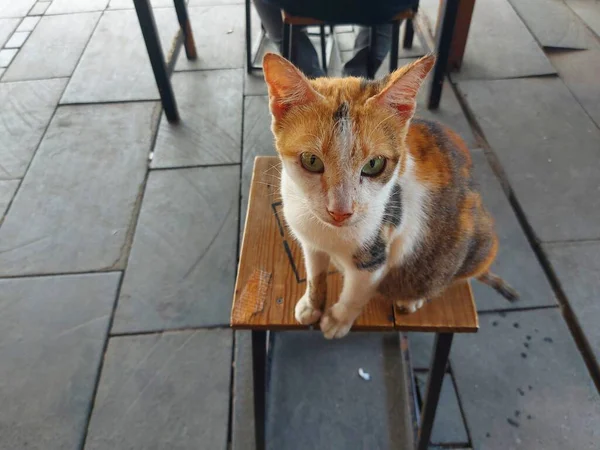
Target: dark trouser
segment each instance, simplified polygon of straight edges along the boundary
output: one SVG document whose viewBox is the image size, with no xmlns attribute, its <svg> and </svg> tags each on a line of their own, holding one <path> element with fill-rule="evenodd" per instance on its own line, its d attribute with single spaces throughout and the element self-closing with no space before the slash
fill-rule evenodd
<svg viewBox="0 0 600 450">
<path fill-rule="evenodd" d="M 307 76 L 315 78 L 325 76 L 320 64 L 318 55 L 305 30 L 298 27 L 292 27 L 292 53 L 295 63 Z M 344 65 L 343 74 L 348 76 L 367 77 L 367 63 L 369 51 L 370 28 L 361 26 L 354 46 L 354 56 Z M 280 9 L 261 0 L 254 0 L 253 2 L 263 25 L 269 37 L 276 45 L 280 46 L 283 39 L 282 29 L 283 23 Z M 385 58 L 391 46 L 391 25 L 376 26 L 377 36 L 374 52 L 375 70 L 377 70 Z"/>
</svg>

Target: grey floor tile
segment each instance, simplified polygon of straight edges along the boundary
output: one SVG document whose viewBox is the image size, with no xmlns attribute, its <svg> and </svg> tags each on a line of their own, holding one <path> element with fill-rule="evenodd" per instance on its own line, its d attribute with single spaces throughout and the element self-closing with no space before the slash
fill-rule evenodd
<svg viewBox="0 0 600 450">
<path fill-rule="evenodd" d="M 133 0 L 110 0 L 108 7 L 109 10 L 118 9 L 134 9 L 134 5 Z M 164 7 L 172 8 L 174 5 L 172 0 L 150 0 L 150 3 L 153 8 L 166 8 Z"/>
<path fill-rule="evenodd" d="M 460 409 L 458 398 L 453 383 L 451 375 L 447 374 L 444 378 L 437 411 L 435 418 L 430 442 L 434 445 L 445 444 L 453 444 L 453 448 L 459 444 L 468 445 L 469 440 Z M 422 400 L 425 397 L 428 374 L 421 372 L 416 374 L 417 384 Z"/>
<path fill-rule="evenodd" d="M 45 15 L 62 14 L 67 14 L 83 12 L 99 11 L 103 11 L 108 4 L 109 0 L 53 0 Z"/>
<path fill-rule="evenodd" d="M 461 136 L 469 148 L 477 147 L 477 142 L 472 130 L 452 87 L 447 80 L 444 83 L 440 104 L 438 110 L 431 110 L 427 108 L 430 83 L 431 78 L 429 76 L 425 81 L 417 97 L 417 107 L 416 116 L 419 117 L 440 122 L 450 127 Z"/>
<path fill-rule="evenodd" d="M 20 181 L 18 180 L 6 180 L 4 181 L 0 180 L 0 224 L 2 223 L 4 215 L 19 185 Z"/>
<path fill-rule="evenodd" d="M 339 341 L 326 341 L 320 332 L 307 332 L 284 332 L 276 334 L 272 357 L 267 415 L 267 436 L 268 448 L 280 450 L 323 448 L 334 450 L 383 449 L 409 449 L 411 437 L 405 387 L 403 381 L 403 366 L 400 356 L 397 334 L 353 334 Z M 363 380 L 358 373 L 359 367 L 371 375 L 370 381 Z"/>
<path fill-rule="evenodd" d="M 79 272 L 123 268 L 127 254 L 128 235 L 134 220 L 133 215 L 147 167 L 147 160 L 151 143 L 151 128 L 154 103 L 139 103 L 72 107 L 60 108 L 56 113 L 16 196 L 12 206 L 0 230 L 0 275 L 13 275 Z"/>
<path fill-rule="evenodd" d="M 271 129 L 271 118 L 268 105 L 268 98 L 264 96 L 255 96 L 251 97 L 246 97 L 244 103 L 244 126 L 243 149 L 241 192 L 242 196 L 240 225 L 244 226 L 248 201 L 249 192 L 255 157 L 264 155 L 273 156 L 277 155 L 274 145 L 274 139 Z M 273 170 L 272 177 L 279 177 L 279 172 Z"/>
<path fill-rule="evenodd" d="M 215 5 L 236 4 L 243 4 L 245 3 L 241 0 L 189 0 L 189 6 L 208 6 Z"/>
<path fill-rule="evenodd" d="M 549 74 L 556 72 L 535 40 L 507 0 L 489 0 L 485 2 L 477 2 L 475 5 L 463 62 L 461 70 L 452 75 L 457 79 L 488 79 L 511 78 Z"/>
<path fill-rule="evenodd" d="M 5 68 L 0 68 L 0 80 L 1 80 L 3 73 L 4 75 Z"/>
<path fill-rule="evenodd" d="M 244 67 L 245 32 L 244 5 L 225 5 L 223 6 L 190 7 L 188 11 L 194 35 L 198 56 L 197 60 L 193 61 L 186 60 L 185 51 L 181 51 L 174 70 L 227 69 Z"/>
<path fill-rule="evenodd" d="M 545 47 L 579 49 L 583 49 L 587 48 L 587 43 L 585 27 L 580 20 L 562 0 L 509 0 L 512 5 L 518 14 L 540 44 Z"/>
<path fill-rule="evenodd" d="M 66 79 L 54 79 L 0 84 L 0 137 L 0 179 L 14 179 L 23 177 L 33 155 L 53 114 L 57 104 L 66 84 Z"/>
<path fill-rule="evenodd" d="M 26 17 L 22 20 L 17 29 L 18 32 L 32 31 L 38 23 L 40 19 L 39 15 L 34 17 Z"/>
<path fill-rule="evenodd" d="M 7 42 L 6 41 L 5 47 L 8 48 L 20 48 L 25 42 L 29 36 L 31 32 L 15 32 Z"/>
<path fill-rule="evenodd" d="M 30 9 L 36 2 L 36 0 L 22 0 L 18 1 L 10 0 L 0 0 L 0 18 L 11 17 L 22 17 L 26 16 Z"/>
<path fill-rule="evenodd" d="M 239 166 L 214 168 L 199 168 L 151 172 L 135 233 L 132 249 L 113 326 L 113 333 L 183 328 L 195 326 L 228 325 L 235 278 L 239 196 Z"/>
<path fill-rule="evenodd" d="M 474 448 L 507 449 L 570 449 L 591 450 L 597 448 L 600 419 L 600 399 L 580 354 L 558 308 L 508 313 L 504 315 L 491 314 L 480 316 L 480 331 L 475 335 L 458 335 L 450 356 L 460 399 L 464 409 Z"/>
<path fill-rule="evenodd" d="M 180 73 L 174 74 L 172 81 L 179 108 L 181 120 L 177 125 L 171 124 L 162 116 L 154 151 L 153 168 L 168 167 L 182 167 L 200 165 L 230 163 L 238 163 L 240 159 L 243 97 L 243 70 L 237 69 Z"/>
<path fill-rule="evenodd" d="M 410 348 L 412 365 L 414 369 L 426 370 L 430 367 L 432 350 L 433 350 L 434 340 L 434 333 L 407 332 Z"/>
<path fill-rule="evenodd" d="M 600 48 L 596 47 L 586 51 L 549 52 L 548 56 L 555 67 L 556 67 L 561 78 L 598 127 L 600 127 L 600 86 L 597 75 L 600 71 Z"/>
<path fill-rule="evenodd" d="M 67 77 L 71 75 L 93 31 L 101 13 L 83 13 L 77 14 L 43 17 L 5 74 L 4 81 L 15 81 L 61 77 Z"/>
<path fill-rule="evenodd" d="M 7 68 L 11 63 L 16 55 L 18 51 L 17 49 L 1 49 L 0 52 L 0 68 Z"/>
<path fill-rule="evenodd" d="M 244 87 L 244 94 L 247 96 L 263 96 L 268 94 L 268 89 L 263 77 L 262 71 L 257 71 L 252 74 L 245 74 Z"/>
<path fill-rule="evenodd" d="M 507 199 L 482 150 L 472 151 L 475 178 L 478 183 L 486 207 L 494 217 L 496 231 L 500 240 L 499 252 L 496 261 L 492 267 L 492 271 L 502 277 L 519 292 L 520 298 L 518 302 L 509 302 L 489 287 L 476 281 L 472 282 L 474 295 L 479 311 L 521 308 L 556 305 L 556 299 L 552 289 Z"/>
<path fill-rule="evenodd" d="M 599 130 L 560 80 L 555 78 L 531 79 L 460 82 L 459 86 L 492 148 L 497 155 L 511 183 L 513 190 L 537 236 L 542 241 L 592 239 L 600 237 L 600 230 L 597 225 L 600 220 L 600 196 L 598 192 L 597 174 L 600 170 L 600 161 L 598 154 Z"/>
<path fill-rule="evenodd" d="M 595 355 L 597 361 L 600 362 L 600 329 L 598 325 L 600 321 L 600 286 L 598 282 L 600 278 L 600 242 L 583 242 L 579 243 L 561 243 L 543 247 L 546 252 L 578 321 Z"/>
<path fill-rule="evenodd" d="M 7 18 L 5 19 L 0 19 L 0 48 L 2 48 L 18 25 L 20 20 L 16 18 Z"/>
<path fill-rule="evenodd" d="M 31 16 L 40 16 L 44 14 L 50 5 L 49 1 L 45 2 L 41 1 L 38 1 L 31 9 L 28 14 Z"/>
<path fill-rule="evenodd" d="M 204 330 L 113 338 L 109 342 L 85 447 L 86 450 L 122 450 L 173 449 L 226 450 L 230 391 L 232 330 Z"/>
<path fill-rule="evenodd" d="M 126 10 L 122 11 L 105 11 L 67 87 L 61 103 L 71 103 L 158 99 L 159 95 L 135 11 Z M 175 35 L 179 27 L 174 8 L 161 8 L 154 11 L 155 17 L 164 54 L 168 55 Z"/>
<path fill-rule="evenodd" d="M 600 36 L 600 10 L 598 7 L 598 2 L 593 0 L 565 0 L 568 6 L 594 31 L 597 36 Z"/>
<path fill-rule="evenodd" d="M 235 343 L 233 373 L 232 423 L 231 427 L 232 450 L 256 450 L 255 444 L 254 417 L 254 395 L 252 369 L 252 356 L 251 331 L 235 331 Z"/>
<path fill-rule="evenodd" d="M 0 449 L 33 449 L 58 450 L 79 448 L 87 426 L 87 415 L 92 405 L 94 389 L 107 333 L 107 329 L 120 274 L 101 274 L 0 280 L 0 342 L 0 378 L 2 382 L 0 401 L 4 407 L 0 409 Z"/>
</svg>

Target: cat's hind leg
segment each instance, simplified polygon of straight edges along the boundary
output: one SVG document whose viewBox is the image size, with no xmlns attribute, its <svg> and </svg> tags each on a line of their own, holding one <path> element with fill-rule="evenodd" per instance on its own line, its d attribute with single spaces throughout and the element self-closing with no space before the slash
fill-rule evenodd
<svg viewBox="0 0 600 450">
<path fill-rule="evenodd" d="M 411 314 L 415 312 L 430 301 L 426 299 L 417 299 L 419 300 L 408 301 L 404 301 L 400 300 L 396 301 L 397 311 L 401 314 Z"/>
</svg>

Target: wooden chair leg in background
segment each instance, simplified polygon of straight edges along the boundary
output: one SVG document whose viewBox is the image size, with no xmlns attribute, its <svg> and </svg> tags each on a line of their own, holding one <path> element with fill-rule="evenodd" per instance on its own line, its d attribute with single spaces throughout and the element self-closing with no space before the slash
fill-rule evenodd
<svg viewBox="0 0 600 450">
<path fill-rule="evenodd" d="M 168 121 L 173 123 L 179 121 L 179 117 L 178 110 L 163 52 L 158 34 L 153 12 L 148 0 L 134 0 L 134 4 L 149 57 L 161 99 L 162 105 Z"/>
<path fill-rule="evenodd" d="M 441 15 L 443 19 L 439 25 L 436 33 L 437 43 L 436 49 L 437 55 L 437 59 L 433 71 L 432 81 L 430 89 L 428 104 L 428 109 L 437 109 L 440 102 L 444 79 L 448 69 L 448 64 L 454 31 L 458 12 L 459 0 L 446 0 L 443 5 L 444 9 Z"/>
<path fill-rule="evenodd" d="M 184 0 L 174 0 L 174 3 L 178 19 L 183 36 L 183 42 L 186 54 L 188 60 L 197 60 L 197 55 L 194 38 L 186 5 Z"/>
</svg>

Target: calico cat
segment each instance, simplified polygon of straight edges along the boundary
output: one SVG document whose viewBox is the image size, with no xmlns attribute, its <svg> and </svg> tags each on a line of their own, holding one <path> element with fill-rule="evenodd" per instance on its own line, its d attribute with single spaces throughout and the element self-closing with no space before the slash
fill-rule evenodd
<svg viewBox="0 0 600 450">
<path fill-rule="evenodd" d="M 307 290 L 296 306 L 295 317 L 302 324 L 319 323 L 325 338 L 339 338 L 346 335 L 368 301 L 378 294 L 394 300 L 404 313 L 412 313 L 457 280 L 474 278 L 493 287 L 510 300 L 518 296 L 503 280 L 488 271 L 499 249 L 492 218 L 483 206 L 471 174 L 472 163 L 467 146 L 455 132 L 437 123 L 413 118 L 418 90 L 434 63 L 434 56 L 426 56 L 377 81 L 354 78 L 321 78 L 309 80 L 287 60 L 275 54 L 267 54 L 262 62 L 268 88 L 276 148 L 282 161 L 281 188 L 284 216 L 291 231 L 302 246 L 307 272 Z M 344 273 L 344 282 L 339 301 L 325 313 L 326 279 L 330 259 Z"/>
</svg>

